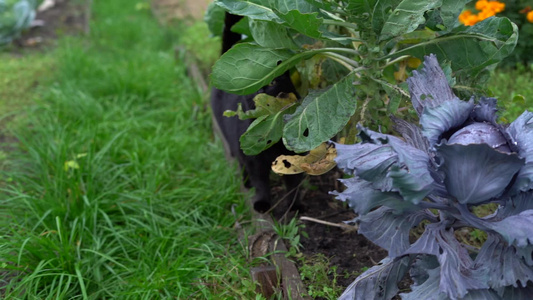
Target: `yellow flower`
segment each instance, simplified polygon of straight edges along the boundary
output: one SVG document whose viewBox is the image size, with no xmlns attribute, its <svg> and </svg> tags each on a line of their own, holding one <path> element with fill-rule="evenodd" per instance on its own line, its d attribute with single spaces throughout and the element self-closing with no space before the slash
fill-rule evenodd
<svg viewBox="0 0 533 300">
<path fill-rule="evenodd" d="M 532 23 L 533 23 L 533 11 L 530 11 L 526 16 L 527 20 Z"/>
</svg>

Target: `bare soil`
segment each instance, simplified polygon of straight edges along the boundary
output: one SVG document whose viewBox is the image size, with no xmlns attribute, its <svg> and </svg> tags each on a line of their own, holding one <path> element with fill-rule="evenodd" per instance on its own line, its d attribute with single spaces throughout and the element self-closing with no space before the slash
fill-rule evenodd
<svg viewBox="0 0 533 300">
<path fill-rule="evenodd" d="M 88 33 L 89 30 L 88 23 L 90 16 L 90 0 L 55 0 L 55 5 L 48 9 L 37 13 L 36 20 L 42 22 L 42 26 L 36 26 L 31 28 L 22 34 L 22 36 L 14 41 L 11 53 L 18 54 L 28 50 L 36 50 L 41 51 L 54 46 L 58 38 L 65 35 L 70 35 Z"/>
<path fill-rule="evenodd" d="M 301 240 L 302 246 L 301 251 L 305 257 L 311 260 L 316 254 L 321 254 L 329 259 L 330 267 L 336 267 L 336 274 L 337 286 L 345 288 L 351 284 L 360 273 L 371 267 L 387 256 L 387 252 L 360 235 L 354 230 L 328 225 L 321 224 L 311 221 L 302 221 L 306 227 L 301 229 Z M 309 217 L 335 224 L 342 224 L 355 218 L 356 214 L 344 203 L 335 199 L 334 195 L 329 194 L 330 191 L 342 190 L 342 185 L 337 180 L 341 175 L 341 171 L 335 170 L 321 176 L 312 176 L 307 179 L 310 184 L 303 191 L 303 209 L 298 212 L 296 218 Z M 273 186 L 272 192 L 278 200 L 282 198 L 286 191 L 280 186 Z M 287 204 L 275 209 L 273 215 L 278 219 L 282 218 L 286 211 Z M 296 213 L 292 212 L 286 217 L 293 217 Z M 329 279 L 333 280 L 332 273 Z"/>
</svg>

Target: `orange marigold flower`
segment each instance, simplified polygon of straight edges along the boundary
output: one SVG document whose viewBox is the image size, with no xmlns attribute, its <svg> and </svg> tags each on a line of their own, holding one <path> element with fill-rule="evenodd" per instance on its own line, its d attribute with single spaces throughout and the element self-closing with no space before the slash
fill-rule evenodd
<svg viewBox="0 0 533 300">
<path fill-rule="evenodd" d="M 505 8 L 505 3 L 502 3 L 497 1 L 493 1 L 492 3 L 491 1 L 491 7 L 490 5 L 491 10 L 495 12 L 496 13 L 502 12 Z"/>
<path fill-rule="evenodd" d="M 491 10 L 483 10 L 477 15 L 479 20 L 479 21 L 484 20 L 490 17 L 495 16 L 496 12 L 495 12 Z"/>
<path fill-rule="evenodd" d="M 472 26 L 476 24 L 479 20 L 477 15 L 473 14 L 472 13 L 470 10 L 464 10 L 459 16 L 459 21 L 466 26 Z"/>
<path fill-rule="evenodd" d="M 531 23 L 533 23 L 533 11 L 530 11 L 526 16 L 527 20 Z"/>
<path fill-rule="evenodd" d="M 486 0 L 480 0 L 476 2 L 475 7 L 476 9 L 480 11 L 486 8 L 487 7 L 489 2 Z"/>
</svg>

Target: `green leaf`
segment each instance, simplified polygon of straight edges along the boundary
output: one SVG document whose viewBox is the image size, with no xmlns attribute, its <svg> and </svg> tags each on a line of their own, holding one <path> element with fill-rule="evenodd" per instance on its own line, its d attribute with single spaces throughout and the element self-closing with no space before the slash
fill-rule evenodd
<svg viewBox="0 0 533 300">
<path fill-rule="evenodd" d="M 251 34 L 249 23 L 251 19 L 247 17 L 244 17 L 232 26 L 230 30 L 233 32 L 250 37 L 252 37 L 252 32 Z"/>
<path fill-rule="evenodd" d="M 272 22 L 257 20 L 249 19 L 249 28 L 252 35 L 256 43 L 266 48 L 281 48 L 294 49 L 298 48 L 298 47 L 289 35 L 287 28 L 279 24 Z"/>
<path fill-rule="evenodd" d="M 409 93 L 405 90 L 405 88 L 400 87 L 400 85 L 397 86 L 398 90 L 392 86 L 383 83 L 381 86 L 386 92 L 389 98 L 389 100 L 387 104 L 387 113 L 389 114 L 393 114 L 397 111 L 402 100 L 402 94 L 398 89 L 403 89 L 405 93 Z"/>
<path fill-rule="evenodd" d="M 233 94 L 243 95 L 252 94 L 262 87 L 268 85 L 275 78 L 279 76 L 299 62 L 321 52 L 321 50 L 311 50 L 296 54 L 290 50 L 264 48 L 259 45 L 246 43 L 241 43 L 233 47 L 228 51 L 215 63 L 211 77 L 212 84 L 217 88 Z"/>
<path fill-rule="evenodd" d="M 366 14 L 370 16 L 376 4 L 379 0 L 349 0 L 347 4 L 346 11 L 352 14 L 361 15 Z"/>
<path fill-rule="evenodd" d="M 298 0 L 270 0 L 270 6 L 276 9 L 279 13 L 285 14 L 293 10 L 299 11 L 303 14 L 311 13 L 320 11 L 318 7 L 312 3 L 306 1 Z"/>
<path fill-rule="evenodd" d="M 387 19 L 381 31 L 380 40 L 386 40 L 407 33 L 414 31 L 419 25 L 425 22 L 424 13 L 430 9 L 434 9 L 442 5 L 442 0 L 403 0 L 392 12 L 392 13 Z"/>
<path fill-rule="evenodd" d="M 443 24 L 446 28 L 446 32 L 451 30 L 458 25 L 459 21 L 458 22 L 458 17 L 464 8 L 467 3 L 471 2 L 471 0 L 447 0 L 443 2 L 440 8 L 440 14 Z"/>
<path fill-rule="evenodd" d="M 281 139 L 283 131 L 283 115 L 294 111 L 294 109 L 287 109 L 289 110 L 284 110 L 272 115 L 264 115 L 258 118 L 252 123 L 244 134 L 240 138 L 241 148 L 246 155 L 256 155 L 272 146 Z"/>
<path fill-rule="evenodd" d="M 246 16 L 252 19 L 259 20 L 282 22 L 272 10 L 268 7 L 262 4 L 262 1 L 256 1 L 234 0 L 216 0 L 215 3 L 229 12 L 236 15 Z"/>
<path fill-rule="evenodd" d="M 322 34 L 320 28 L 323 23 L 323 18 L 318 17 L 318 13 L 302 13 L 297 10 L 291 10 L 286 13 L 279 11 L 278 14 L 279 17 L 286 22 L 286 25 L 297 31 L 306 35 L 313 38 L 322 38 Z"/>
<path fill-rule="evenodd" d="M 224 26 L 225 10 L 219 6 L 214 3 L 210 3 L 205 14 L 204 19 L 209 29 L 213 36 L 222 36 Z"/>
<path fill-rule="evenodd" d="M 516 44 L 518 36 L 518 30 L 515 24 L 510 21 L 506 18 L 498 18 L 494 17 L 483 21 L 471 27 L 466 27 L 462 26 L 457 28 L 450 33 L 426 42 L 421 43 L 398 51 L 388 57 L 398 57 L 404 55 L 409 55 L 417 57 L 421 59 L 426 55 L 431 53 L 436 54 L 439 61 L 447 60 L 452 62 L 452 69 L 456 72 L 464 72 L 469 73 L 464 75 L 474 76 L 488 66 L 500 61 L 511 53 Z"/>
<path fill-rule="evenodd" d="M 400 0 L 377 0 L 376 4 L 371 15 L 372 19 L 371 24 L 372 22 L 372 27 L 375 33 L 378 34 L 381 32 L 386 20 L 388 19 L 393 9 L 395 9 L 397 5 L 402 1 Z"/>
<path fill-rule="evenodd" d="M 304 152 L 315 148 L 322 143 L 336 135 L 348 122 L 351 116 L 355 113 L 356 105 L 355 88 L 353 84 L 355 77 L 352 73 L 343 79 L 324 92 L 314 93 L 309 94 L 304 100 L 302 104 L 290 118 L 283 131 L 283 141 L 287 148 L 296 152 Z"/>
</svg>

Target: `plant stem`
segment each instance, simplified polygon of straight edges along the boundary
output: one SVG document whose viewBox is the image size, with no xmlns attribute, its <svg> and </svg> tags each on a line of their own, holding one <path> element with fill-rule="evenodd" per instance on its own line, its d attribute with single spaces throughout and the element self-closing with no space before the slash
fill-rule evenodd
<svg viewBox="0 0 533 300">
<path fill-rule="evenodd" d="M 359 29 L 357 25 L 352 23 L 345 22 L 332 20 L 327 20 L 326 18 L 323 23 L 327 25 L 332 25 L 339 26 L 356 30 L 358 31 Z"/>
<path fill-rule="evenodd" d="M 412 56 L 409 55 L 403 55 L 405 56 L 401 56 L 393 60 L 388 62 L 388 63 L 381 67 L 381 69 L 383 69 L 398 62 L 410 57 Z"/>
<path fill-rule="evenodd" d="M 345 53 L 361 56 L 359 52 L 357 50 L 348 48 L 343 48 L 338 47 L 334 48 L 323 48 L 319 50 L 326 52 Z"/>
<path fill-rule="evenodd" d="M 327 52 L 323 54 L 331 58 L 336 58 L 350 65 L 355 68 L 360 66 L 359 65 L 358 62 L 357 62 L 342 55 L 335 53 L 331 52 Z M 353 70 L 353 69 L 354 68 L 350 69 Z"/>
</svg>

